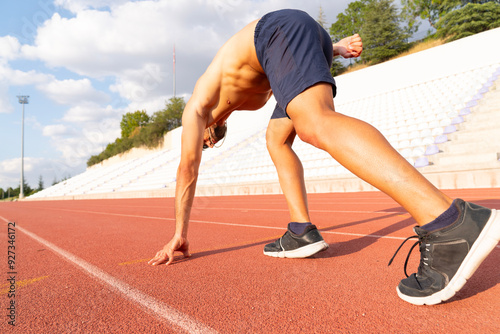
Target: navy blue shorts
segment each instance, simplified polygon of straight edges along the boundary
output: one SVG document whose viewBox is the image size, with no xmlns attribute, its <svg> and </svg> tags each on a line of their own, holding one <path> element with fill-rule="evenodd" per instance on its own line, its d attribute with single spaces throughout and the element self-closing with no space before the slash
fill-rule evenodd
<svg viewBox="0 0 500 334">
<path fill-rule="evenodd" d="M 254 40 L 258 59 L 266 74 L 277 102 L 276 107 L 271 118 L 280 118 L 287 117 L 286 108 L 289 102 L 303 91 L 319 82 L 326 82 L 332 84 L 333 96 L 336 96 L 336 86 L 330 71 L 333 57 L 333 48 L 331 38 L 324 28 L 305 12 L 297 10 L 286 9 L 269 13 L 262 17 L 257 24 L 255 31 Z"/>
</svg>

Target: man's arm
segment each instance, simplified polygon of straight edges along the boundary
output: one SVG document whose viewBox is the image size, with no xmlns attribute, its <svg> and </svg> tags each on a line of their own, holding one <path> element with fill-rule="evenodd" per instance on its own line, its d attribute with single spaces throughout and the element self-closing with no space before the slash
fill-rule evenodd
<svg viewBox="0 0 500 334">
<path fill-rule="evenodd" d="M 333 56 L 341 56 L 347 58 L 359 57 L 363 49 L 362 38 L 357 34 L 353 35 L 345 38 L 334 44 L 333 45 Z"/>
<path fill-rule="evenodd" d="M 175 251 L 181 251 L 185 257 L 189 257 L 189 243 L 187 239 L 187 235 L 189 224 L 189 219 L 195 193 L 198 174 L 202 153 L 204 131 L 209 121 L 211 121 L 211 112 L 218 101 L 220 86 L 220 79 L 215 72 L 207 71 L 198 81 L 192 96 L 184 109 L 182 121 L 183 126 L 181 138 L 181 158 L 177 173 L 175 200 L 176 226 L 174 236 L 148 263 L 152 265 L 156 265 L 166 263 L 168 266 L 173 260 Z"/>
<path fill-rule="evenodd" d="M 195 191 L 202 151 L 203 136 L 203 132 L 205 128 L 206 120 L 188 103 L 183 114 L 183 127 L 181 141 L 181 158 L 177 173 L 175 200 L 175 206 L 176 224 L 174 236 L 148 263 L 152 265 L 156 265 L 166 263 L 168 266 L 173 260 L 175 251 L 181 251 L 185 257 L 189 257 L 189 243 L 187 239 L 187 235 L 189 224 L 189 219 Z"/>
</svg>

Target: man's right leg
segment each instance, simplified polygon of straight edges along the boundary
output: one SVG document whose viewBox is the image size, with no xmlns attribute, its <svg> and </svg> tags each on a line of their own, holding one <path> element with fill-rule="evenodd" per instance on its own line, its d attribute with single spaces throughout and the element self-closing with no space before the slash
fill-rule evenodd
<svg viewBox="0 0 500 334">
<path fill-rule="evenodd" d="M 310 222 L 307 203 L 307 196 L 305 187 L 303 167 L 300 160 L 293 150 L 292 145 L 296 135 L 292 121 L 288 118 L 279 118 L 271 119 L 267 128 L 266 139 L 267 148 L 271 158 L 277 170 L 281 187 L 287 202 L 290 214 L 290 218 L 292 222 Z"/>
<path fill-rule="evenodd" d="M 276 118 L 270 120 L 266 135 L 267 148 L 276 167 L 278 173 L 280 184 L 288 205 L 291 221 L 285 234 L 275 242 L 264 246 L 264 254 L 269 256 L 285 258 L 302 258 L 310 256 L 320 251 L 327 249 L 328 245 L 323 239 L 316 227 L 310 223 L 310 219 L 307 204 L 307 196 L 305 186 L 303 168 L 299 158 L 292 149 L 292 145 L 296 134 L 291 120 L 286 117 Z"/>
</svg>

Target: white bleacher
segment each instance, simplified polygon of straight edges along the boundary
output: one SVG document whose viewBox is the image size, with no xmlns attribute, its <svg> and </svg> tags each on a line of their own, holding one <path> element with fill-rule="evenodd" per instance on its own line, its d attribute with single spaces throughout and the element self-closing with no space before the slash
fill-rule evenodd
<svg viewBox="0 0 500 334">
<path fill-rule="evenodd" d="M 338 94 L 335 99 L 335 107 L 338 112 L 361 119 L 375 126 L 406 159 L 417 167 L 429 166 L 429 156 L 439 153 L 438 145 L 448 140 L 487 92 L 500 74 L 500 46 L 476 58 L 463 50 L 474 50 L 477 45 L 492 45 L 491 41 L 500 40 L 499 28 L 418 53 L 337 77 Z M 235 112 L 228 120 L 227 138 L 220 148 L 207 150 L 203 153 L 198 184 L 202 186 L 255 183 L 278 180 L 276 171 L 267 151 L 265 143 L 266 126 L 275 103 L 272 99 L 261 111 Z M 169 188 L 175 188 L 176 172 L 180 157 L 180 128 L 171 133 L 171 147 L 142 157 L 120 162 L 113 165 L 92 169 L 31 196 L 33 198 L 128 192 Z M 303 164 L 306 179 L 323 178 L 332 178 L 350 173 L 324 152 L 304 143 L 297 137 L 293 147 Z"/>
</svg>

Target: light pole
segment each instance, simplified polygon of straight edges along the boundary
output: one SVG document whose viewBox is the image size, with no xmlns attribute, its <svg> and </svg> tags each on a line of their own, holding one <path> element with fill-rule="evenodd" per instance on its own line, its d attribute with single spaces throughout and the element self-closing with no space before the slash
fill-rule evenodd
<svg viewBox="0 0 500 334">
<path fill-rule="evenodd" d="M 23 95 L 21 96 L 17 96 L 19 100 L 19 103 L 22 104 L 22 139 L 21 144 L 22 142 L 21 155 L 21 173 L 20 188 L 20 192 L 19 199 L 23 199 L 24 197 L 24 108 L 25 104 L 28 104 L 28 100 L 29 96 L 25 96 Z"/>
</svg>

